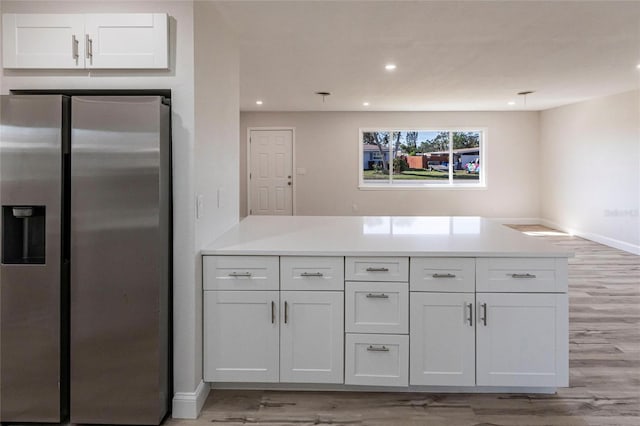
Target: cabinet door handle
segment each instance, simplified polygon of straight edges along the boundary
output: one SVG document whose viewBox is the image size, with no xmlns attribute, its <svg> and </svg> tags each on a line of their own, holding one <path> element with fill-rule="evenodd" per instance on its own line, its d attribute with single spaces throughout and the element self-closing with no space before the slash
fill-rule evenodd
<svg viewBox="0 0 640 426">
<path fill-rule="evenodd" d="M 286 300 L 284 303 L 284 323 L 287 324 L 288 322 L 288 303 Z"/>
<path fill-rule="evenodd" d="M 383 299 L 387 299 L 390 297 L 386 294 L 382 293 L 377 294 L 371 293 L 369 293 L 365 296 L 368 298 L 376 298 Z"/>
<path fill-rule="evenodd" d="M 240 273 L 236 272 L 232 272 L 227 275 L 230 277 L 235 277 L 233 278 L 242 277 L 251 277 L 253 273 L 249 272 L 244 272 Z"/>
<path fill-rule="evenodd" d="M 305 277 L 323 277 L 323 273 L 319 272 L 313 272 L 315 273 L 308 272 L 304 272 L 300 274 L 300 276 Z"/>
<path fill-rule="evenodd" d="M 73 35 L 72 36 L 72 55 L 73 59 L 78 60 L 79 58 L 79 50 L 78 52 L 79 46 L 79 42 L 75 34 Z"/>
<path fill-rule="evenodd" d="M 517 279 L 529 279 L 536 278 L 536 275 L 527 273 L 523 274 L 514 273 L 510 275 L 512 276 L 510 277 Z"/>
<path fill-rule="evenodd" d="M 89 34 L 86 34 L 86 58 L 88 59 L 92 59 L 93 55 L 92 40 Z"/>
<path fill-rule="evenodd" d="M 484 303 L 480 305 L 482 309 L 481 310 L 480 316 L 479 320 L 483 323 L 484 326 L 487 326 L 487 305 L 488 304 Z"/>
<path fill-rule="evenodd" d="M 473 327 L 473 304 L 471 303 L 470 302 L 467 306 L 469 310 L 469 314 L 468 318 L 469 326 Z"/>
<path fill-rule="evenodd" d="M 389 270 L 389 269 L 385 267 L 377 268 L 369 267 L 365 270 L 368 272 L 388 272 Z"/>
<path fill-rule="evenodd" d="M 383 345 L 384 346 L 376 346 L 370 345 L 367 347 L 367 351 L 376 352 L 389 352 L 389 348 Z"/>
<path fill-rule="evenodd" d="M 434 278 L 455 278 L 456 276 L 457 275 L 449 273 L 443 274 L 439 273 L 435 273 L 431 276 Z"/>
<path fill-rule="evenodd" d="M 275 301 L 272 301 L 271 304 L 271 323 L 274 324 L 275 322 Z"/>
</svg>

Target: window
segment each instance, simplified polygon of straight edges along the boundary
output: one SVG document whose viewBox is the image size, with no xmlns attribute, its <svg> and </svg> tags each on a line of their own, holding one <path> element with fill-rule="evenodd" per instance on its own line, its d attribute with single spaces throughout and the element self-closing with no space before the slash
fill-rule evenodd
<svg viewBox="0 0 640 426">
<path fill-rule="evenodd" d="M 448 128 L 430 130 L 370 129 L 360 130 L 360 188 L 413 188 L 484 187 L 485 177 L 484 163 L 485 129 Z"/>
</svg>

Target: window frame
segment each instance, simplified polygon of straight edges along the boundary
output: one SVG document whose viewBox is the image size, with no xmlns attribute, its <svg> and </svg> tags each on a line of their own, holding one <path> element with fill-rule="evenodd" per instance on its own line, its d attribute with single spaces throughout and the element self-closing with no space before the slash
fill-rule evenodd
<svg viewBox="0 0 640 426">
<path fill-rule="evenodd" d="M 488 128 L 484 126 L 458 126 L 426 127 L 419 126 L 415 127 L 373 127 L 359 128 L 358 145 L 358 190 L 453 190 L 457 189 L 472 190 L 483 190 L 487 189 L 488 162 L 487 160 Z M 451 175 L 453 148 L 451 142 L 451 134 L 449 145 L 449 181 L 446 183 L 430 183 L 426 182 L 421 184 L 413 183 L 409 184 L 393 183 L 393 173 L 390 174 L 390 179 L 383 183 L 365 182 L 363 174 L 363 163 L 364 159 L 363 146 L 363 134 L 367 132 L 399 132 L 407 132 L 415 131 L 420 132 L 447 132 L 451 133 L 460 132 L 480 132 L 480 166 L 479 181 L 472 183 L 456 183 Z M 390 169 L 393 170 L 392 144 L 389 144 Z"/>
</svg>

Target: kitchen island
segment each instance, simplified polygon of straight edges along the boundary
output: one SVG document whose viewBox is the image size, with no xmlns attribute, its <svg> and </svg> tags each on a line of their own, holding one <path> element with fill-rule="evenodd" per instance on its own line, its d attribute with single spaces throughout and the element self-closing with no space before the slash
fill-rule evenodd
<svg viewBox="0 0 640 426">
<path fill-rule="evenodd" d="M 366 217 L 252 216 L 244 220 L 202 251 L 204 316 L 204 379 L 215 388 L 228 388 L 437 391 L 442 392 L 554 392 L 556 388 L 568 386 L 568 335 L 567 258 L 572 254 L 481 217 Z"/>
</svg>

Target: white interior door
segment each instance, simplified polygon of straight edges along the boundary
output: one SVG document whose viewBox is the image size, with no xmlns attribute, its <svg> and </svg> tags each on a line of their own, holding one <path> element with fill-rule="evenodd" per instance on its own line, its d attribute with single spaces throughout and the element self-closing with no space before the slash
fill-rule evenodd
<svg viewBox="0 0 640 426">
<path fill-rule="evenodd" d="M 293 215 L 292 195 L 293 194 L 292 151 L 293 138 L 291 130 L 251 130 L 250 138 L 249 215 Z"/>
</svg>

